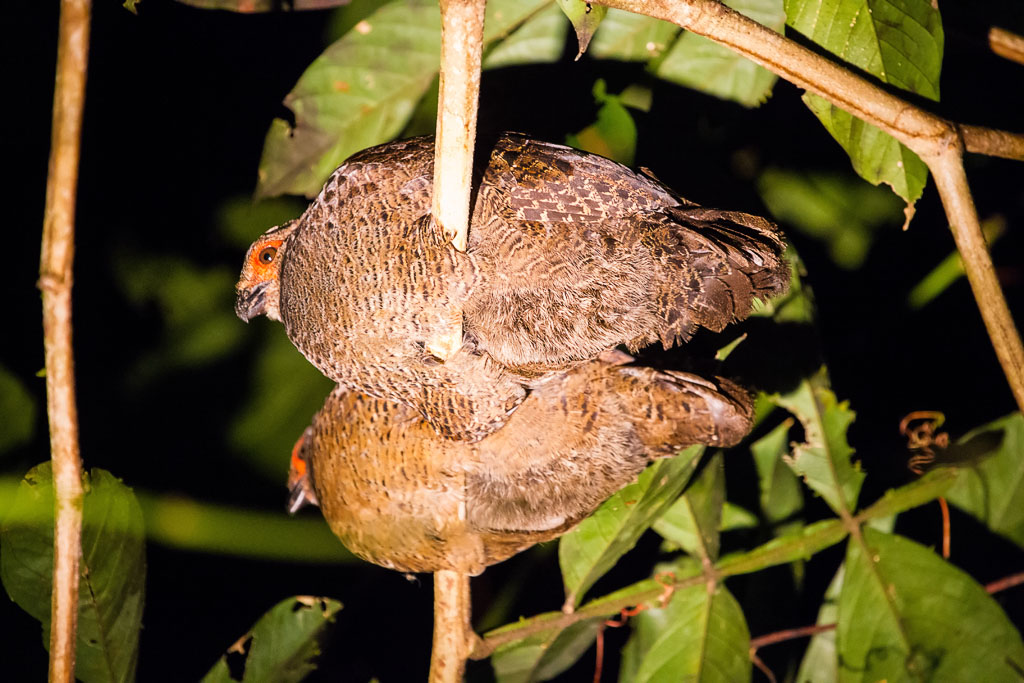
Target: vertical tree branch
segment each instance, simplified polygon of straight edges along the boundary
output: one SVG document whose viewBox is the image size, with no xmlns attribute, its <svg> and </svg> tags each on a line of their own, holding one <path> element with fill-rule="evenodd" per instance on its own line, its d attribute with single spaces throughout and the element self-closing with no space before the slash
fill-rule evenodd
<svg viewBox="0 0 1024 683">
<path fill-rule="evenodd" d="M 42 242 L 39 286 L 42 291 L 47 400 L 55 499 L 54 561 L 51 606 L 50 658 L 49 677 L 50 682 L 72 682 L 74 678 L 83 492 L 79 451 L 72 343 L 72 275 L 75 207 L 90 25 L 90 0 L 62 0 L 61 6 L 52 135 Z"/>
<path fill-rule="evenodd" d="M 470 621 L 471 613 L 469 576 L 465 573 L 449 570 L 443 570 L 434 573 L 434 626 L 432 655 L 429 679 L 429 683 L 456 683 L 462 681 L 471 646 L 471 632 Z"/>
<path fill-rule="evenodd" d="M 458 250 L 465 251 L 467 246 L 473 159 L 479 91 L 485 0 L 440 0 L 442 27 L 438 117 L 436 138 L 432 214 L 436 225 Z M 446 570 L 434 573 L 434 624 L 433 647 L 429 680 L 433 683 L 456 683 L 462 679 L 470 648 L 470 591 L 468 574 Z M 445 360 L 462 347 L 462 310 L 452 310 L 449 334 L 443 338 L 429 340 L 427 346 L 430 352 Z"/>
<path fill-rule="evenodd" d="M 432 214 L 436 225 L 458 250 L 465 251 L 467 245 L 473 156 L 475 141 L 481 62 L 485 0 L 440 0 L 442 25 L 438 115 L 436 133 Z M 452 311 L 449 335 L 427 341 L 427 349 L 438 358 L 447 359 L 462 346 L 461 311 Z"/>
<path fill-rule="evenodd" d="M 998 281 L 973 201 L 964 170 L 961 145 L 953 144 L 944 153 L 932 158 L 924 158 L 934 178 L 959 252 L 963 261 L 966 274 L 992 343 L 1018 405 L 1024 411 L 1024 348 Z"/>
</svg>

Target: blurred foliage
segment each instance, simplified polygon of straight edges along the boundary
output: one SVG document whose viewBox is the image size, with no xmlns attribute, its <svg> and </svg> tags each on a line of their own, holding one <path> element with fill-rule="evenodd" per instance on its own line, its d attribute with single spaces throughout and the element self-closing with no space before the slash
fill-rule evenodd
<svg viewBox="0 0 1024 683">
<path fill-rule="evenodd" d="M 649 110 L 651 97 L 650 90 L 641 86 L 630 86 L 617 95 L 607 93 L 604 80 L 599 80 L 594 84 L 593 93 L 596 103 L 600 105 L 596 121 L 577 133 L 566 136 L 566 143 L 573 147 L 601 155 L 627 165 L 633 164 L 637 142 L 637 128 L 627 107 L 645 111 Z"/>
<path fill-rule="evenodd" d="M 889 192 L 866 185 L 852 177 L 814 173 L 795 172 L 772 168 L 762 172 L 757 182 L 759 194 L 773 216 L 779 221 L 796 228 L 805 234 L 828 245 L 829 254 L 836 265 L 848 269 L 857 269 L 863 264 L 877 230 L 897 226 L 902 219 L 902 203 Z"/>
<path fill-rule="evenodd" d="M 135 675 L 145 591 L 145 562 L 144 531 L 141 510 L 131 490 L 105 470 L 95 469 L 83 476 L 84 495 L 75 677 L 85 683 L 132 681 Z M 53 568 L 54 502 L 51 463 L 45 462 L 27 473 L 0 527 L 0 578 L 10 598 L 42 624 L 44 646 L 50 647 L 51 585 Z"/>
<path fill-rule="evenodd" d="M 4 366 L 0 364 L 0 413 L 3 417 L 0 421 L 0 455 L 9 451 L 30 441 L 34 431 L 36 412 L 35 402 L 23 383 Z"/>
<path fill-rule="evenodd" d="M 298 683 L 316 668 L 314 660 L 320 653 L 318 640 L 336 617 L 342 606 L 338 601 L 329 598 L 297 596 L 278 603 L 259 619 L 252 629 L 233 644 L 201 681 L 205 683 L 228 683 L 239 680 L 243 683 Z M 232 675 L 232 657 L 242 661 L 235 666 L 243 671 L 241 679 Z"/>
<path fill-rule="evenodd" d="M 927 305 L 939 296 L 957 281 L 965 275 L 962 259 L 958 251 L 954 251 L 945 258 L 916 285 L 910 292 L 907 297 L 908 306 L 912 309 L 920 309 Z M 1005 231 L 1005 220 L 1000 217 L 995 217 L 982 222 L 982 230 L 988 244 L 991 249 Z"/>
</svg>

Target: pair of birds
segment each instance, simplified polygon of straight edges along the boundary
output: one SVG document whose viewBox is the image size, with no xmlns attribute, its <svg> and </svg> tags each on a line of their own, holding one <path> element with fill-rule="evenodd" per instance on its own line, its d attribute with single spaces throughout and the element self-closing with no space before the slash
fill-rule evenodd
<svg viewBox="0 0 1024 683">
<path fill-rule="evenodd" d="M 265 232 L 249 249 L 237 289 L 236 312 L 244 321 L 261 314 L 284 323 L 290 341 L 324 374 L 338 383 L 293 452 L 293 502 L 317 501 L 333 530 L 356 555 L 403 572 L 454 569 L 473 574 L 535 543 L 562 535 L 638 474 L 651 458 L 667 456 L 695 442 L 724 447 L 738 442 L 750 428 L 753 408 L 749 396 L 729 380 L 635 367 L 617 345 L 634 350 L 659 340 L 666 347 L 688 339 L 700 326 L 716 331 L 749 314 L 753 300 L 783 293 L 789 282 L 782 238 L 775 225 L 752 215 L 703 208 L 684 200 L 650 176 L 595 155 L 509 133 L 477 146 L 490 156 L 478 165 L 467 252 L 459 252 L 446 242 L 430 220 L 434 143 L 430 137 L 393 142 L 358 153 L 337 169 L 300 219 Z M 464 344 L 444 361 L 429 354 L 429 342 L 448 331 L 454 311 L 463 313 Z"/>
</svg>

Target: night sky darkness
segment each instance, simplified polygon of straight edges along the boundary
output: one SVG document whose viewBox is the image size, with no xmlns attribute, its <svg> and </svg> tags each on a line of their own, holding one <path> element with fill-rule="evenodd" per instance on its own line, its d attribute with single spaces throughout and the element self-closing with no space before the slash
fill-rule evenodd
<svg viewBox="0 0 1024 683">
<path fill-rule="evenodd" d="M 186 258 L 200 266 L 239 265 L 244 254 L 215 232 L 218 209 L 227 198 L 252 193 L 264 136 L 272 118 L 287 114 L 280 101 L 324 46 L 328 12 L 248 16 L 197 10 L 165 0 L 143 0 L 138 17 L 107 0 L 95 5 L 79 197 L 74 317 L 83 456 L 87 467 L 104 467 L 139 489 L 283 512 L 284 481 L 270 482 L 225 453 L 225 425 L 239 408 L 253 358 L 251 347 L 214 364 L 171 374 L 162 385 L 133 391 L 129 372 L 159 342 L 163 327 L 159 311 L 129 304 L 114 274 L 116 258 L 125 251 Z M 787 231 L 806 262 L 819 308 L 819 335 L 771 339 L 738 355 L 734 369 L 744 377 L 770 382 L 773 366 L 814 361 L 804 344 L 819 344 L 836 391 L 858 413 L 849 438 L 870 475 L 861 499 L 866 502 L 910 478 L 897 423 L 910 410 L 942 410 L 954 437 L 1015 409 L 966 283 L 963 279 L 920 312 L 905 308 L 906 292 L 954 248 L 933 185 L 928 184 L 909 232 L 900 232 L 898 220 L 879 233 L 861 270 L 837 269 L 821 244 L 794 230 Z M 195 681 L 269 606 L 292 594 L 330 595 L 346 604 L 326 645 L 323 664 L 335 681 L 422 681 L 429 657 L 432 589 L 428 576 L 412 581 L 378 567 L 289 564 L 180 552 L 151 542 L 138 681 Z M 702 204 L 766 214 L 749 167 L 850 173 L 847 158 L 800 101 L 797 89 L 781 82 L 766 105 L 754 111 L 654 80 L 639 66 L 573 59 L 574 44 L 556 65 L 488 71 L 482 80 L 481 130 L 516 129 L 555 142 L 593 122 L 592 84 L 604 77 L 613 93 L 636 81 L 654 87 L 653 111 L 636 115 L 639 134 L 637 161 L 683 195 Z M 19 476 L 48 455 L 43 391 L 40 305 L 35 285 L 45 185 L 57 24 L 56 2 L 35 2 L 4 9 L 5 119 L 0 145 L 5 163 L 5 321 L 0 339 L 0 361 L 30 387 L 39 408 L 34 441 L 0 457 L 0 472 Z M 961 121 L 1024 131 L 1024 67 L 997 59 L 979 46 L 977 17 L 989 16 L 1022 33 L 1024 14 L 1009 3 L 943 2 L 947 39 L 941 103 L 932 109 Z M 970 157 L 967 171 L 982 219 L 1000 213 L 1009 227 L 993 253 L 1016 320 L 1024 321 L 1024 277 L 1021 230 L 1024 225 L 1024 164 Z M 840 556 L 835 548 L 812 561 L 806 603 L 778 605 L 772 598 L 772 581 L 786 579 L 783 569 L 729 580 L 756 634 L 812 623 L 822 590 Z M 554 545 L 495 567 L 473 583 L 479 616 L 502 585 L 516 579 L 529 585 L 512 616 L 558 608 L 562 599 Z M 983 583 L 1024 569 L 1024 552 L 989 536 L 973 520 L 953 511 L 953 561 Z M 0 597 L 0 656 L 6 681 L 43 680 L 47 662 L 37 622 Z M 657 540 L 649 539 L 595 589 L 595 595 L 643 576 L 657 552 Z M 940 542 L 939 512 L 932 504 L 901 516 L 897 529 L 928 545 Z M 723 339 L 704 333 L 683 353 L 648 355 L 648 361 L 678 367 L 719 347 Z M 730 465 L 730 488 L 740 496 L 756 487 L 749 464 Z M 998 597 L 1017 625 L 1024 624 L 1024 588 Z M 763 653 L 777 671 L 804 646 L 799 643 Z M 609 633 L 606 672 L 615 671 L 625 629 Z M 590 680 L 594 657 L 588 653 L 564 680 Z M 470 672 L 487 681 L 487 663 L 473 665 Z M 252 225 L 253 237 L 268 226 Z"/>
</svg>

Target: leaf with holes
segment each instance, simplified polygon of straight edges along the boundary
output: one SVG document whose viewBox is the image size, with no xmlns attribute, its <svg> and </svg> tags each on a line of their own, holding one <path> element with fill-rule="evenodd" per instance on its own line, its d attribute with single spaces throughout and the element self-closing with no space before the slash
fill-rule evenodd
<svg viewBox="0 0 1024 683">
<path fill-rule="evenodd" d="M 313 660 L 320 654 L 318 640 L 328 625 L 332 623 L 342 607 L 340 602 L 327 598 L 307 596 L 295 596 L 278 603 L 260 618 L 251 631 L 238 640 L 202 679 L 203 683 L 227 683 L 240 680 L 244 683 L 258 683 L 264 681 L 279 683 L 298 683 L 316 668 Z M 236 669 L 245 669 L 242 679 L 232 677 L 229 659 L 236 656 L 241 659 Z"/>
<path fill-rule="evenodd" d="M 722 584 L 710 593 L 704 583 L 673 592 L 666 607 L 645 610 L 633 618 L 633 632 L 623 651 L 623 660 L 619 678 L 622 683 L 680 682 L 731 683 L 751 680 L 751 662 L 748 655 L 750 636 L 742 610 L 736 600 Z"/>
<path fill-rule="evenodd" d="M 865 476 L 858 463 L 851 462 L 853 450 L 847 442 L 846 431 L 856 417 L 846 402 L 838 402 L 834 393 L 827 388 L 827 377 L 823 370 L 813 378 L 803 380 L 793 392 L 772 398 L 776 404 L 789 411 L 799 419 L 805 430 L 805 442 L 794 446 L 793 451 L 787 462 L 809 487 L 821 496 L 836 513 L 855 511 L 860 488 Z"/>
<path fill-rule="evenodd" d="M 778 76 L 726 47 L 692 32 L 685 32 L 672 46 L 665 58 L 655 66 L 654 71 L 659 78 L 695 89 L 722 99 L 734 101 L 746 107 L 755 107 L 763 103 L 770 95 Z M 784 29 L 786 19 L 782 0 L 729 0 L 724 4 L 778 33 Z"/>
<path fill-rule="evenodd" d="M 625 487 L 611 497 L 588 518 L 560 539 L 559 558 L 566 595 L 566 607 L 575 607 L 592 584 L 611 568 L 621 556 L 633 548 L 640 536 L 677 498 L 692 474 L 703 451 L 704 446 L 692 446 L 675 457 L 657 461 L 641 473 L 637 481 Z"/>
<path fill-rule="evenodd" d="M 83 510 L 82 550 L 75 677 L 86 683 L 134 680 L 145 590 L 145 534 L 142 514 L 133 492 L 114 476 L 104 470 L 94 469 L 82 478 L 85 491 Z M 20 485 L 15 499 L 0 530 L 0 576 L 10 598 L 42 624 L 44 645 L 49 646 L 51 582 L 52 578 L 54 505 L 51 464 L 46 462 L 30 470 Z"/>
<path fill-rule="evenodd" d="M 864 528 L 862 541 L 849 539 L 845 574 L 839 600 L 836 639 L 839 658 L 839 680 L 845 683 L 864 683 L 880 681 L 1014 681 L 1024 669 L 1024 642 L 1004 612 L 982 586 L 926 548 L 906 538 Z"/>
</svg>

